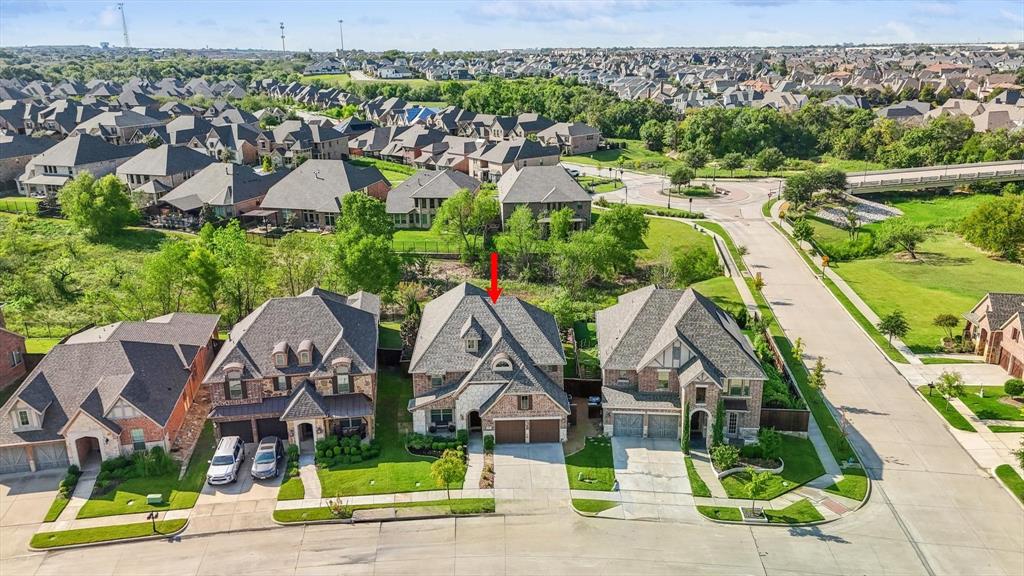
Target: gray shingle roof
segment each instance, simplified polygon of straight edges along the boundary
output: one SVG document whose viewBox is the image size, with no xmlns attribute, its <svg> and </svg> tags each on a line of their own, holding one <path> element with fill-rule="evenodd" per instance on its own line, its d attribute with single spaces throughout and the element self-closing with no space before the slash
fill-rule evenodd
<svg viewBox="0 0 1024 576">
<path fill-rule="evenodd" d="M 638 370 L 646 366 L 661 352 L 678 339 L 698 358 L 707 373 L 720 384 L 723 378 L 740 378 L 765 379 L 764 374 L 749 343 L 732 318 L 709 300 L 692 289 L 683 291 L 662 289 L 650 286 L 620 296 L 616 305 L 597 312 L 596 318 L 599 354 L 603 370 Z"/>
<path fill-rule="evenodd" d="M 316 288 L 296 297 L 270 299 L 235 325 L 207 373 L 204 383 L 221 383 L 226 379 L 222 366 L 236 362 L 243 366 L 243 379 L 266 378 L 284 374 L 291 375 L 325 376 L 332 373 L 331 361 L 343 357 L 351 359 L 351 373 L 356 374 L 376 373 L 376 356 L 378 336 L 378 317 L 370 311 L 375 301 L 379 310 L 379 299 L 365 292 L 359 297 L 348 297 Z M 272 355 L 274 349 L 280 342 L 287 342 L 290 351 L 287 368 L 274 367 Z M 312 365 L 298 366 L 296 351 L 304 339 L 312 342 Z"/>
<path fill-rule="evenodd" d="M 627 389 L 609 386 L 603 386 L 602 391 L 602 404 L 609 408 L 638 409 L 681 409 L 680 394 L 653 393 L 641 392 L 635 388 Z"/>
<path fill-rule="evenodd" d="M 551 166 L 527 166 L 517 169 L 513 167 L 501 176 L 497 184 L 501 203 L 521 204 L 530 203 L 554 203 L 591 202 L 590 196 L 561 165 Z"/>
<path fill-rule="evenodd" d="M 535 141 L 527 139 L 515 139 L 500 142 L 470 154 L 470 158 L 477 158 L 489 162 L 504 164 L 512 163 L 518 160 L 555 156 L 559 156 L 560 152 L 557 146 L 544 146 Z"/>
<path fill-rule="evenodd" d="M 481 183 L 477 180 L 462 172 L 445 170 L 440 171 L 428 170 L 420 170 L 389 191 L 386 202 L 387 212 L 392 214 L 407 213 L 413 210 L 415 198 L 447 199 L 463 188 L 475 191 L 479 188 Z"/>
<path fill-rule="evenodd" d="M 120 428 L 103 416 L 121 397 L 162 426 L 166 423 L 189 377 L 191 365 L 201 347 L 207 345 L 216 328 L 218 317 L 213 315 L 177 313 L 142 322 L 126 322 L 90 329 L 71 337 L 47 354 L 0 411 L 0 445 L 61 439 L 60 431 L 80 408 L 116 432 Z M 8 411 L 19 399 L 44 414 L 42 429 L 15 433 Z"/>
<path fill-rule="evenodd" d="M 986 313 L 989 321 L 989 325 L 993 330 L 997 330 L 1003 326 L 1014 314 L 1020 312 L 1024 315 L 1024 293 L 997 293 L 993 292 L 988 294 L 990 308 Z"/>
<path fill-rule="evenodd" d="M 17 134 L 0 135 L 0 159 L 6 159 L 27 156 L 33 156 L 41 153 L 54 146 L 58 142 L 48 138 L 37 138 L 25 135 Z"/>
<path fill-rule="evenodd" d="M 386 180 L 379 170 L 374 166 L 361 167 L 339 160 L 307 160 L 270 188 L 262 204 L 262 208 L 277 209 L 306 210 L 339 214 L 342 197 L 354 191 L 363 190 L 374 183 Z"/>
<path fill-rule="evenodd" d="M 131 157 L 146 149 L 144 145 L 137 145 L 119 146 L 111 144 L 99 137 L 85 134 L 71 136 L 54 145 L 32 160 L 37 165 L 70 166 L 79 166 L 92 163 Z"/>
<path fill-rule="evenodd" d="M 198 172 L 216 161 L 205 153 L 185 146 L 172 146 L 165 144 L 155 148 L 147 148 L 117 168 L 116 173 L 120 175 L 133 174 L 155 176 L 168 176 L 188 172 Z"/>
<path fill-rule="evenodd" d="M 205 204 L 213 206 L 230 206 L 254 198 L 265 195 L 270 188 L 284 177 L 284 171 L 265 175 L 258 174 L 249 166 L 230 163 L 213 163 L 163 196 L 160 200 L 184 211 L 197 210 Z"/>
</svg>

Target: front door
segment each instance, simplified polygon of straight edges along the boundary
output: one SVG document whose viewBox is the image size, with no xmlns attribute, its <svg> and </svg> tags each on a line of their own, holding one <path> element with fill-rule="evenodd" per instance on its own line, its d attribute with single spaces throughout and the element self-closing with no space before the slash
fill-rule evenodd
<svg viewBox="0 0 1024 576">
<path fill-rule="evenodd" d="M 482 428 L 482 424 L 479 412 L 475 411 L 471 411 L 469 414 L 469 421 L 468 426 L 470 430 L 478 430 Z"/>
</svg>

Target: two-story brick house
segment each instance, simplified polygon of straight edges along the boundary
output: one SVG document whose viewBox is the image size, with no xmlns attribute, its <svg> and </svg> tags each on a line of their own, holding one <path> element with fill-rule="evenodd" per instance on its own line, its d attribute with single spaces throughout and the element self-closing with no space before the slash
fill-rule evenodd
<svg viewBox="0 0 1024 576">
<path fill-rule="evenodd" d="M 478 149 L 469 155 L 469 174 L 480 181 L 496 182 L 504 174 L 512 168 L 521 168 L 525 166 L 551 166 L 559 164 L 559 148 L 552 146 L 545 146 L 535 141 L 527 139 L 513 139 L 503 141 Z"/>
<path fill-rule="evenodd" d="M 209 417 L 214 423 L 217 436 L 235 435 L 250 443 L 272 434 L 310 451 L 314 442 L 328 435 L 356 435 L 373 438 L 377 382 L 377 349 L 380 300 L 376 295 L 361 292 L 348 296 L 314 288 L 295 297 L 272 298 L 236 324 L 211 366 L 203 383 L 209 387 L 212 407 Z"/>
<path fill-rule="evenodd" d="M 454 170 L 420 170 L 388 192 L 386 203 L 386 212 L 392 216 L 395 228 L 410 228 L 429 229 L 442 203 L 463 189 L 475 192 L 480 189 L 481 183 L 468 175 Z"/>
<path fill-rule="evenodd" d="M 51 350 L 29 374 L 7 402 L 0 409 L 0 473 L 32 471 L 84 464 L 158 446 L 169 451 L 177 436 L 209 365 L 219 316 L 206 314 L 174 313 L 144 321 L 118 323 L 84 330 L 67 338 Z"/>
<path fill-rule="evenodd" d="M 414 432 L 444 434 L 458 429 L 479 430 L 486 435 L 493 435 L 497 443 L 565 442 L 570 407 L 563 380 L 563 368 L 566 362 L 554 316 L 515 297 L 503 296 L 493 303 L 486 292 L 477 287 L 463 283 L 425 305 L 410 363 L 414 397 L 409 402 Z"/>
<path fill-rule="evenodd" d="M 985 362 L 999 365 L 1012 376 L 1019 378 L 1024 374 L 1024 320 L 1024 293 L 989 293 L 969 312 L 963 316 L 968 320 L 964 330 L 964 338 L 975 343 L 975 353 L 981 356 Z"/>
<path fill-rule="evenodd" d="M 572 221 L 574 229 L 581 230 L 589 226 L 591 218 L 591 197 L 565 169 L 559 165 L 550 166 L 525 166 L 508 170 L 497 183 L 498 199 L 501 205 L 501 219 L 503 225 L 517 208 L 524 205 L 532 211 L 542 228 L 546 229 L 549 222 L 549 213 L 569 207 L 573 211 Z"/>
<path fill-rule="evenodd" d="M 302 227 L 318 227 L 333 226 L 340 213 L 344 196 L 351 193 L 364 193 L 385 202 L 391 184 L 375 166 L 362 167 L 340 160 L 308 160 L 290 172 L 269 188 L 260 208 L 279 211 L 279 223 L 283 224 L 294 218 Z"/>
<path fill-rule="evenodd" d="M 26 165 L 24 173 L 18 178 L 17 182 L 20 194 L 34 197 L 55 196 L 59 189 L 80 173 L 89 171 L 96 179 L 111 173 L 119 166 L 147 148 L 143 144 L 120 146 L 109 143 L 99 137 L 85 134 L 76 134 L 65 139 L 32 158 Z"/>
<path fill-rule="evenodd" d="M 751 345 L 731 316 L 692 288 L 682 291 L 649 286 L 620 296 L 616 305 L 597 312 L 596 320 L 599 354 L 602 370 L 603 425 L 605 434 L 678 439 L 683 432 L 683 417 L 689 418 L 691 440 L 706 441 L 710 436 L 720 401 L 724 412 L 724 436 L 731 441 L 750 441 L 755 439 L 759 428 L 762 391 L 766 377 Z"/>
</svg>

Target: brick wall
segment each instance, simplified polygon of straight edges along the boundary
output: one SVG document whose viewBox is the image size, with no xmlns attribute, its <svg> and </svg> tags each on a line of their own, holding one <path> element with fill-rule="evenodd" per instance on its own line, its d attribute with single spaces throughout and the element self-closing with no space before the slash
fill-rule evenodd
<svg viewBox="0 0 1024 576">
<path fill-rule="evenodd" d="M 366 190 L 367 194 L 384 202 L 391 187 L 389 183 L 385 180 L 372 183 Z"/>
<path fill-rule="evenodd" d="M 485 431 L 494 432 L 494 419 L 521 418 L 556 417 L 560 418 L 560 427 L 565 428 L 567 416 L 561 407 L 544 394 L 532 394 L 532 410 L 520 410 L 518 406 L 518 395 L 512 394 L 506 394 L 497 400 L 482 417 L 482 424 Z"/>
<path fill-rule="evenodd" d="M 257 403 L 262 401 L 262 392 L 263 380 L 251 379 L 249 380 L 243 380 L 242 384 L 245 391 L 245 397 L 240 399 L 228 399 L 226 392 L 226 383 L 212 383 L 209 385 L 211 398 L 213 405 L 235 405 L 242 404 Z"/>
<path fill-rule="evenodd" d="M 144 432 L 144 438 L 147 443 L 162 441 L 164 440 L 164 428 L 154 422 L 147 417 L 143 416 L 133 417 L 135 418 L 119 419 L 114 421 L 121 426 L 120 443 L 131 447 L 132 441 L 131 431 L 134 429 L 142 429 Z"/>
<path fill-rule="evenodd" d="M 0 329 L 0 389 L 12 384 L 17 380 L 24 376 L 26 372 L 26 362 L 24 358 L 25 352 L 25 341 L 24 337 L 6 330 Z M 11 353 L 16 350 L 21 353 L 21 362 L 15 366 L 11 366 Z"/>
<path fill-rule="evenodd" d="M 419 396 L 429 394 L 434 388 L 431 384 L 431 376 L 427 374 L 419 373 L 412 374 L 413 382 L 413 392 L 414 396 Z M 460 381 L 466 376 L 467 372 L 449 372 L 444 375 L 443 385 L 449 385 Z"/>
<path fill-rule="evenodd" d="M 643 392 L 650 392 L 679 393 L 679 382 L 678 375 L 675 370 L 669 369 L 669 389 L 659 388 L 658 383 L 658 369 L 654 368 L 645 368 L 638 372 L 637 381 L 638 389 Z"/>
</svg>

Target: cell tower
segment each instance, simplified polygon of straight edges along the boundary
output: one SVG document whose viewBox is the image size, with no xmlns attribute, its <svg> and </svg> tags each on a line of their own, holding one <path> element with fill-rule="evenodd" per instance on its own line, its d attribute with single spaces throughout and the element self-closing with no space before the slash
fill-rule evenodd
<svg viewBox="0 0 1024 576">
<path fill-rule="evenodd" d="M 343 21 L 344 20 L 340 19 L 338 21 L 339 25 L 340 41 L 340 48 L 341 52 L 344 52 L 344 46 L 343 25 Z"/>
<path fill-rule="evenodd" d="M 125 14 L 124 9 L 124 3 L 117 3 L 117 7 L 121 14 L 123 32 L 123 36 L 124 44 L 126 48 L 131 48 Z"/>
<path fill-rule="evenodd" d="M 282 52 L 286 52 L 285 43 L 284 23 L 280 22 L 281 42 L 282 48 Z"/>
</svg>

